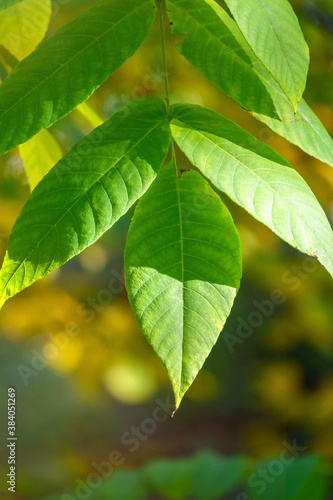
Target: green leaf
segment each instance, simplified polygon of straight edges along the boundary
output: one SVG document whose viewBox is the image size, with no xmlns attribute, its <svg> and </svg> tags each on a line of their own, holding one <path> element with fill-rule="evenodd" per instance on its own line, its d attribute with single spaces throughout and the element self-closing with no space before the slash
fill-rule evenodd
<svg viewBox="0 0 333 500">
<path fill-rule="evenodd" d="M 133 54 L 148 34 L 155 19 L 154 0 L 101 0 L 61 29 L 16 66 L 13 71 L 0 86 L 0 155 L 25 142 L 42 129 L 48 127 L 71 111 L 84 101 L 113 73 Z"/>
<path fill-rule="evenodd" d="M 276 120 L 263 115 L 254 114 L 255 117 L 264 123 L 275 132 L 297 146 L 308 154 L 328 164 L 333 167 L 333 143 L 332 139 L 316 115 L 307 104 L 303 98 L 299 103 L 297 113 L 291 117 L 287 118 L 282 121 Z M 284 98 L 276 94 L 274 99 L 277 104 Z"/>
<path fill-rule="evenodd" d="M 173 387 L 177 409 L 184 394 L 193 381 L 216 341 L 230 312 L 241 279 L 241 258 L 239 237 L 228 210 L 206 181 L 195 171 L 184 173 L 180 179 L 175 176 L 173 164 L 164 167 L 149 191 L 140 202 L 129 230 L 125 252 L 125 278 L 130 304 L 145 335 L 166 368 Z"/>
<path fill-rule="evenodd" d="M 22 2 L 22 0 L 1 0 L 0 3 L 0 11 L 3 10 L 7 9 L 12 6 L 18 3 Z"/>
<path fill-rule="evenodd" d="M 20 61 L 29 55 L 42 42 L 49 24 L 52 10 L 51 0 L 24 0 L 13 5 L 0 15 L 0 44 L 4 46 L 16 59 Z M 38 17 L 35 16 L 38 11 Z"/>
<path fill-rule="evenodd" d="M 269 147 L 256 139 L 232 122 L 216 113 L 198 106 L 190 105 L 175 105 L 172 109 L 173 116 L 179 120 L 172 120 L 171 128 L 173 136 L 179 146 L 193 164 L 220 190 L 224 192 L 236 203 L 243 207 L 258 220 L 265 224 L 280 237 L 299 250 L 312 256 L 316 256 L 333 276 L 333 232 L 322 208 L 306 183 L 290 164 Z"/>
<path fill-rule="evenodd" d="M 191 486 L 193 463 L 193 459 L 191 458 L 171 459 L 158 459 L 146 465 L 143 472 L 148 484 L 152 490 L 167 500 L 182 500 L 188 497 L 191 491 Z"/>
<path fill-rule="evenodd" d="M 320 121 L 302 98 L 299 104 L 296 115 L 293 107 L 285 94 L 278 84 L 263 65 L 254 54 L 234 20 L 222 9 L 220 16 L 221 20 L 237 40 L 250 59 L 254 70 L 265 86 L 270 95 L 273 100 L 274 106 L 281 120 L 271 117 L 263 113 L 252 113 L 256 118 L 269 126 L 272 130 L 300 148 L 310 155 L 333 166 L 333 142 L 331 138 Z"/>
<path fill-rule="evenodd" d="M 109 120 L 79 142 L 38 184 L 20 213 L 10 236 L 4 263 L 0 273 L 0 304 L 4 301 L 63 264 L 95 241 L 120 218 L 147 189 L 160 169 L 169 147 L 170 131 L 164 103 L 156 98 L 148 98 L 131 104 L 117 113 Z"/>
<path fill-rule="evenodd" d="M 305 88 L 309 63 L 309 50 L 305 41 L 296 16 L 288 0 L 232 0 L 225 0 L 238 26 L 256 55 L 278 83 L 287 96 L 296 112 L 298 103 L 301 98 Z"/>
<path fill-rule="evenodd" d="M 241 457 L 226 457 L 210 451 L 200 453 L 194 458 L 193 471 L 193 478 L 192 482 L 193 496 L 194 500 L 219 500 L 229 493 L 233 491 L 242 481 L 245 468 L 245 460 Z"/>
<path fill-rule="evenodd" d="M 25 169 L 28 179 L 31 191 L 32 191 L 41 180 L 63 156 L 60 147 L 49 131 L 43 130 L 29 140 L 25 143 L 19 146 L 19 152 L 24 164 Z"/>
<path fill-rule="evenodd" d="M 117 470 L 108 480 L 104 481 L 102 485 L 98 490 L 98 500 L 145 500 L 148 495 L 147 489 L 144 483 L 142 473 L 130 470 Z"/>
<path fill-rule="evenodd" d="M 306 499 L 317 500 L 326 500 L 329 483 L 326 467 L 322 461 L 317 457 L 311 455 L 297 459 L 283 455 L 273 459 L 260 462 L 256 471 L 252 474 L 250 483 L 247 488 L 249 496 L 253 500 L 302 500 Z M 266 476 L 270 480 L 263 480 Z"/>
<path fill-rule="evenodd" d="M 226 13 L 219 5 L 212 0 L 167 0 L 166 4 L 169 18 L 172 23 L 172 32 L 186 35 L 186 39 L 176 48 L 211 81 L 222 90 L 242 107 L 247 110 L 278 118 L 271 96 L 252 66 L 252 61 L 224 21 Z"/>
</svg>

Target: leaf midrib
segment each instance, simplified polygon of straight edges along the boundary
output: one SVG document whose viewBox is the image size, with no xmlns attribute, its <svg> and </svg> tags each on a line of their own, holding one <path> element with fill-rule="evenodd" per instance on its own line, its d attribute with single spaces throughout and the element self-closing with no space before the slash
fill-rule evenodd
<svg viewBox="0 0 333 500">
<path fill-rule="evenodd" d="M 30 256 L 40 245 L 44 240 L 50 233 L 73 208 L 96 184 L 100 182 L 103 177 L 109 173 L 112 169 L 116 167 L 118 163 L 126 157 L 128 153 L 136 147 L 150 134 L 159 126 L 163 123 L 164 119 L 161 120 L 143 136 L 129 149 L 105 172 L 90 186 L 86 189 L 80 197 L 75 200 L 75 201 L 58 220 L 55 224 L 51 226 L 49 230 L 38 243 L 30 251 L 26 257 L 14 271 L 10 275 L 3 287 L 3 290 L 0 297 L 0 301 L 3 298 L 8 284 L 14 276 L 25 263 Z M 1 278 L 1 271 L 0 276 Z"/>
<path fill-rule="evenodd" d="M 287 199 L 282 197 L 278 191 L 277 191 L 269 184 L 263 179 L 253 170 L 229 152 L 224 149 L 218 144 L 217 144 L 204 134 L 202 132 L 195 129 L 190 125 L 186 122 L 187 126 L 193 131 L 199 134 L 203 138 L 210 142 L 216 147 L 217 147 L 232 158 L 239 163 L 244 167 L 251 172 L 261 181 L 268 186 L 269 189 L 275 193 L 278 197 L 284 201 Z M 294 207 L 286 200 L 287 205 L 289 206 L 291 210 L 295 211 L 298 218 L 302 221 L 302 219 L 295 207 Z M 309 234 L 305 231 L 309 249 L 311 249 L 309 242 Z M 304 221 L 304 226 L 311 227 Z M 292 170 L 298 175 L 298 173 L 293 169 Z M 295 243 L 297 244 L 296 240 L 293 238 Z M 293 167 L 284 167 L 287 168 L 291 168 Z M 266 160 L 269 161 L 271 160 Z"/>
<path fill-rule="evenodd" d="M 98 37 L 94 38 L 92 42 L 87 45 L 80 51 L 75 53 L 75 55 L 68 60 L 63 64 L 62 64 L 42 81 L 36 86 L 17 100 L 11 107 L 6 110 L 1 114 L 0 113 L 0 118 L 2 118 L 12 109 L 16 106 L 24 99 L 27 97 L 56 74 L 59 71 L 72 62 L 77 57 L 81 56 L 84 51 L 97 42 L 104 36 L 112 30 L 135 12 L 144 6 L 142 3 L 132 11 L 127 14 L 120 20 Z"/>
<path fill-rule="evenodd" d="M 181 258 L 180 258 L 182 274 L 181 279 L 181 288 L 182 300 L 181 298 L 182 306 L 182 321 L 181 330 L 182 334 L 181 347 L 181 361 L 182 359 L 181 366 L 180 381 L 179 392 L 180 392 L 183 385 L 184 361 L 183 357 L 184 347 L 184 314 L 185 316 L 184 307 L 185 307 L 184 302 L 184 255 L 183 232 L 183 225 L 181 207 L 181 202 L 179 184 L 180 181 L 178 177 L 176 177 L 176 186 L 178 206 L 179 219 L 180 237 Z"/>
</svg>

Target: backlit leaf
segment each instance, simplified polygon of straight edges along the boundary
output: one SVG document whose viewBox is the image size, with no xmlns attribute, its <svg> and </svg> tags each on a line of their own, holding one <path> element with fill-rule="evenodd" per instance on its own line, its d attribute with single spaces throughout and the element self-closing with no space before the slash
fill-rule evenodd
<svg viewBox="0 0 333 500">
<path fill-rule="evenodd" d="M 310 155 L 333 166 L 333 142 L 331 138 L 320 121 L 303 99 L 299 103 L 296 115 L 293 107 L 285 94 L 269 72 L 254 54 L 238 27 L 232 18 L 222 9 L 223 14 L 220 11 L 220 18 L 237 40 L 252 62 L 252 67 L 257 73 L 273 100 L 275 108 L 281 120 L 271 117 L 264 113 L 260 113 L 252 112 L 255 117 L 269 126 L 272 130 L 300 148 Z"/>
<path fill-rule="evenodd" d="M 94 90 L 98 87 L 134 53 L 151 29 L 155 16 L 155 4 L 153 0 L 101 0 L 85 11 L 47 40 L 31 54 L 17 65 L 13 71 L 0 86 L 0 155 L 26 141 L 41 130 L 48 127 L 74 109 L 82 102 L 87 100 Z"/>
<path fill-rule="evenodd" d="M 146 337 L 165 366 L 172 384 L 177 408 L 184 394 L 193 381 L 215 343 L 230 312 L 241 279 L 241 258 L 239 237 L 230 214 L 217 195 L 199 173 L 192 170 L 183 174 L 180 179 L 176 177 L 173 164 L 163 168 L 153 185 L 140 202 L 129 230 L 125 252 L 125 277 L 129 300 L 138 322 Z"/>
<path fill-rule="evenodd" d="M 225 0 L 235 20 L 252 49 L 283 90 L 296 111 L 298 102 L 301 98 L 305 88 L 309 63 L 309 50 L 305 41 L 296 16 L 288 0 L 231 0 Z"/>
<path fill-rule="evenodd" d="M 198 106 L 186 105 L 175 105 L 172 110 L 173 116 L 179 119 L 173 121 L 171 126 L 173 137 L 192 163 L 220 190 L 224 192 L 236 203 L 243 207 L 252 215 L 271 229 L 280 237 L 299 250 L 312 256 L 316 256 L 333 276 L 333 233 L 325 214 L 309 187 L 297 172 L 280 156 L 272 149 L 259 141 L 229 120 L 211 111 Z"/>
<path fill-rule="evenodd" d="M 44 177 L 34 190 L 21 212 L 11 233 L 3 266 L 0 273 L 0 294 L 1 304 L 7 299 L 66 262 L 95 241 L 118 220 L 147 189 L 154 179 L 162 164 L 169 148 L 170 132 L 164 103 L 156 98 L 148 98 L 129 105 L 83 139 Z"/>
<path fill-rule="evenodd" d="M 297 113 L 291 117 L 282 120 L 282 121 L 270 118 L 261 114 L 253 114 L 256 118 L 263 122 L 275 132 L 297 146 L 310 155 L 328 164 L 333 167 L 333 143 L 332 139 L 321 122 L 312 110 L 302 98 L 298 106 Z M 272 95 L 277 105 L 283 100 L 283 106 L 286 106 L 286 98 L 280 93 L 272 91 Z M 290 105 L 290 113 L 292 110 Z"/>
<path fill-rule="evenodd" d="M 223 9 L 213 0 L 167 0 L 166 4 L 169 18 L 172 23 L 172 32 L 186 35 L 185 40 L 176 48 L 211 81 L 222 90 L 242 107 L 247 110 L 278 118 L 271 96 L 252 66 L 252 61 L 228 27 L 223 21 L 223 17 L 227 15 Z"/>
</svg>

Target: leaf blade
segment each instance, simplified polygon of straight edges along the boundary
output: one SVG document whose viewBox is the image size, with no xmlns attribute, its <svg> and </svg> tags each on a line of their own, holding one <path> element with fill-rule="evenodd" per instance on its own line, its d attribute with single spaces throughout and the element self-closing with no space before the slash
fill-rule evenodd
<svg viewBox="0 0 333 500">
<path fill-rule="evenodd" d="M 303 98 L 302 98 L 298 106 L 297 113 L 291 118 L 284 119 L 281 121 L 259 114 L 253 113 L 254 117 L 264 123 L 276 133 L 297 146 L 311 156 L 333 167 L 333 140 L 321 122 Z M 276 96 L 279 100 L 282 98 Z"/>
<path fill-rule="evenodd" d="M 155 177 L 167 153 L 170 139 L 170 132 L 164 103 L 156 98 L 148 98 L 131 104 L 117 113 L 109 120 L 83 139 L 45 176 L 32 193 L 17 220 L 10 236 L 3 266 L 0 273 L 0 291 L 1 303 L 66 262 L 96 240 L 119 219 L 148 187 Z"/>
<path fill-rule="evenodd" d="M 171 131 L 178 145 L 194 165 L 220 190 L 224 192 L 236 203 L 244 208 L 255 218 L 263 223 L 290 245 L 311 256 L 318 255 L 319 260 L 333 276 L 333 232 L 324 212 L 308 186 L 291 165 L 273 150 L 259 141 L 232 122 L 212 111 L 193 105 L 173 105 L 172 114 L 177 120 L 171 121 Z M 196 147 L 200 142 L 200 148 Z"/>
<path fill-rule="evenodd" d="M 296 112 L 298 103 L 301 98 L 305 88 L 309 63 L 309 50 L 305 41 L 296 16 L 288 0 L 251 0 L 244 2 L 237 0 L 226 0 L 226 4 L 230 9 L 238 26 L 256 55 L 284 91 Z"/>
<path fill-rule="evenodd" d="M 255 111 L 275 118 L 279 118 L 270 94 L 253 68 L 251 59 L 232 32 L 229 27 L 224 21 L 225 11 L 215 2 L 211 0 L 167 0 L 167 7 L 169 19 L 172 23 L 172 33 L 186 34 L 186 39 L 177 47 L 180 53 L 185 57 L 195 66 L 211 81 L 242 107 L 249 111 Z"/>
<path fill-rule="evenodd" d="M 42 179 L 63 156 L 61 149 L 57 142 L 48 130 L 43 130 L 37 134 L 25 143 L 19 146 L 20 155 L 23 161 L 25 170 L 27 175 L 31 191 L 32 191 Z"/>
<path fill-rule="evenodd" d="M 176 408 L 211 350 L 230 312 L 241 279 L 241 259 L 239 238 L 231 217 L 219 198 L 201 176 L 193 170 L 182 175 L 180 179 L 176 177 L 173 165 L 169 164 L 161 172 L 149 191 L 139 204 L 129 231 L 125 251 L 125 281 L 130 303 L 143 332 L 166 368 L 174 390 Z M 199 322 L 201 330 L 197 330 Z"/>
<path fill-rule="evenodd" d="M 300 100 L 296 114 L 292 106 L 283 91 L 264 66 L 253 53 L 242 33 L 232 18 L 223 10 L 220 14 L 220 18 L 237 40 L 250 59 L 254 70 L 265 86 L 271 97 L 280 119 L 273 118 L 265 114 L 252 111 L 253 116 L 264 123 L 275 132 L 297 146 L 308 154 L 328 164 L 333 167 L 333 140 L 315 114 L 307 104 L 303 98 Z"/>
<path fill-rule="evenodd" d="M 51 125 L 74 109 L 82 102 L 87 100 L 94 90 L 98 87 L 132 55 L 149 33 L 155 17 L 154 4 L 153 0 L 127 0 L 126 5 L 120 0 L 101 0 L 58 31 L 31 54 L 17 65 L 13 71 L 0 86 L 0 154 L 4 154 L 18 145 L 25 142 L 35 134 Z"/>
</svg>

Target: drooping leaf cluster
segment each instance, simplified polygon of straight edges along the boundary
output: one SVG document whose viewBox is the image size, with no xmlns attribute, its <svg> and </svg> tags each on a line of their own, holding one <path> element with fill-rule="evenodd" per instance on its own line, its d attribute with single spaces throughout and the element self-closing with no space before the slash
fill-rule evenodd
<svg viewBox="0 0 333 500">
<path fill-rule="evenodd" d="M 186 104 L 165 105 L 162 99 L 149 97 L 126 106 L 74 146 L 63 158 L 58 145 L 46 129 L 77 107 L 96 126 L 99 119 L 85 103 L 89 96 L 135 52 L 150 32 L 158 10 L 167 13 L 173 32 L 184 35 L 184 40 L 176 49 L 212 82 L 244 109 L 305 152 L 333 166 L 333 140 L 302 97 L 306 82 L 310 54 L 289 0 L 225 0 L 231 15 L 214 0 L 148 0 L 100 0 L 37 47 L 29 48 L 30 55 L 13 54 L 20 61 L 0 86 L 0 154 L 19 146 L 33 191 L 14 225 L 0 275 L 0 304 L 60 266 L 92 244 L 140 199 L 128 236 L 125 258 L 125 279 L 130 302 L 142 330 L 167 369 L 174 390 L 177 407 L 207 357 L 227 319 L 239 287 L 242 271 L 240 243 L 236 227 L 219 194 L 223 193 L 295 248 L 318 259 L 333 276 L 333 232 L 325 214 L 308 185 L 284 158 L 225 117 L 202 107 Z M 163 168 L 170 146 L 173 151 L 175 142 L 197 169 L 181 174 L 175 156 Z M 30 9 L 34 0 L 8 1 L 0 14 L 0 27 L 13 17 L 13 9 Z"/>
</svg>

